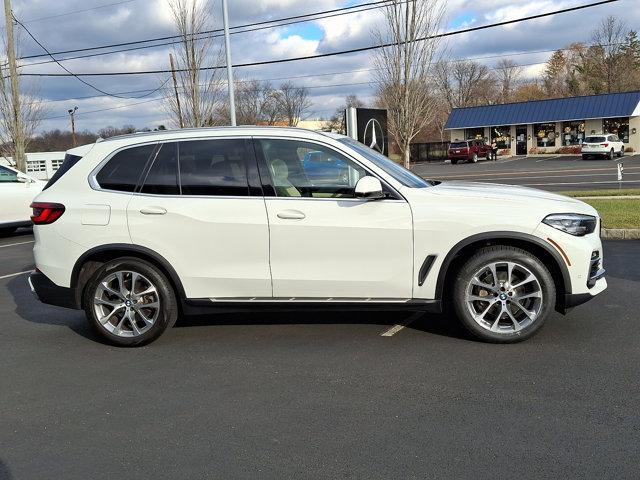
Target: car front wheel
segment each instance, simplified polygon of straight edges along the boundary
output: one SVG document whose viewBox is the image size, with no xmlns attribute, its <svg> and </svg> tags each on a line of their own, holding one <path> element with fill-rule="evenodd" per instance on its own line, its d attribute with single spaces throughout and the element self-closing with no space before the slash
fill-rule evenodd
<svg viewBox="0 0 640 480">
<path fill-rule="evenodd" d="M 618 158 L 623 157 L 624 153 L 624 146 L 622 146 L 620 150 L 617 154 Z"/>
<path fill-rule="evenodd" d="M 481 249 L 460 268 L 455 281 L 453 303 L 457 315 L 465 327 L 475 336 L 484 341 L 496 343 L 512 343 L 522 341 L 535 334 L 555 307 L 556 292 L 551 274 L 539 259 L 524 250 L 508 246 L 494 246 Z"/>
<path fill-rule="evenodd" d="M 477 163 L 478 161 L 478 155 L 474 153 L 471 159 L 472 164 L 473 163 Z"/>
<path fill-rule="evenodd" d="M 88 320 L 99 333 L 110 343 L 120 346 L 141 346 L 156 339 L 177 320 L 178 310 L 176 297 L 173 288 L 164 274 L 155 265 L 140 259 L 128 257 L 109 261 L 97 270 L 86 285 L 83 301 L 83 306 Z"/>
<path fill-rule="evenodd" d="M 608 156 L 609 160 L 614 160 L 615 153 L 613 147 L 610 151 Z"/>
</svg>

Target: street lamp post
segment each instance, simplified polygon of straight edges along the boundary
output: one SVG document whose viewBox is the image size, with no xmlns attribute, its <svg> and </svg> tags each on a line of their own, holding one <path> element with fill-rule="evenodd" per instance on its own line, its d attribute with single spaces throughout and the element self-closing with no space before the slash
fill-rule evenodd
<svg viewBox="0 0 640 480">
<path fill-rule="evenodd" d="M 77 142 L 75 128 L 75 113 L 78 109 L 77 105 L 73 109 L 69 109 L 68 112 L 70 116 L 71 122 L 72 138 L 73 146 L 75 147 L 77 146 Z"/>
<path fill-rule="evenodd" d="M 235 107 L 234 88 L 232 66 L 230 41 L 228 15 L 227 0 L 222 0 L 223 18 L 225 43 L 226 59 L 226 64 L 228 85 L 229 105 L 231 125 L 236 127 L 236 116 Z"/>
</svg>

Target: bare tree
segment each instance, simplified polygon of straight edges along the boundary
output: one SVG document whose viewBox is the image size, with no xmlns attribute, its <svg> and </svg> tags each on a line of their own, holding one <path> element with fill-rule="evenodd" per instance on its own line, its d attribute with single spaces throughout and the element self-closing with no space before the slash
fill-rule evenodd
<svg viewBox="0 0 640 480">
<path fill-rule="evenodd" d="M 513 61 L 509 59 L 502 59 L 497 64 L 495 68 L 499 91 L 498 103 L 504 103 L 511 102 L 513 94 L 520 82 L 522 73 L 522 67 L 518 65 Z"/>
<path fill-rule="evenodd" d="M 279 96 L 278 92 L 274 90 L 270 83 L 263 84 L 258 80 L 237 80 L 235 83 L 235 98 L 237 125 L 255 125 L 262 124 L 273 125 L 283 118 L 279 103 Z M 219 111 L 219 123 L 229 123 L 230 119 L 229 107 L 226 101 L 221 107 Z"/>
<path fill-rule="evenodd" d="M 456 108 L 480 105 L 490 103 L 494 97 L 495 83 L 487 66 L 471 60 L 449 62 L 441 61 L 436 64 L 434 76 L 435 82 L 440 94 L 445 100 L 451 109 Z"/>
<path fill-rule="evenodd" d="M 0 153 L 6 157 L 12 157 L 16 162 L 17 169 L 26 172 L 26 160 L 16 154 L 16 144 L 15 139 L 21 139 L 24 146 L 24 151 L 28 150 L 33 135 L 43 119 L 45 112 L 45 108 L 39 96 L 37 87 L 33 85 L 27 88 L 22 83 L 21 88 L 19 111 L 15 111 L 9 75 L 3 66 L 4 60 L 0 66 L 0 102 Z M 20 116 L 21 122 L 16 121 L 16 114 Z"/>
<path fill-rule="evenodd" d="M 592 46 L 589 50 L 595 58 L 590 63 L 590 68 L 599 65 L 599 71 L 604 91 L 608 93 L 619 91 L 622 81 L 620 73 L 620 69 L 627 60 L 622 58 L 623 47 L 626 35 L 626 27 L 625 23 L 613 16 L 609 16 L 601 22 L 599 26 L 592 34 Z"/>
<path fill-rule="evenodd" d="M 428 80 L 440 42 L 438 38 L 431 38 L 441 28 L 444 6 L 441 0 L 416 0 L 409 2 L 393 0 L 384 9 L 384 25 L 372 33 L 380 45 L 389 45 L 377 50 L 375 56 L 375 80 L 378 90 L 379 102 L 388 112 L 388 126 L 390 134 L 402 152 L 404 167 L 410 167 L 410 144 L 415 137 L 433 118 L 436 110 L 434 96 L 430 94 Z"/>
<path fill-rule="evenodd" d="M 307 89 L 303 87 L 297 87 L 291 82 L 286 82 L 281 85 L 279 90 L 276 94 L 276 102 L 282 116 L 289 126 L 297 126 L 298 122 L 303 119 L 310 107 L 311 103 Z"/>
<path fill-rule="evenodd" d="M 345 116 L 345 110 L 350 107 L 359 108 L 364 107 L 364 102 L 359 99 L 354 93 L 345 97 L 345 101 L 344 104 L 337 108 L 334 113 L 322 128 L 327 131 L 333 131 L 344 134 L 346 133 Z"/>
<path fill-rule="evenodd" d="M 204 38 L 201 33 L 212 28 L 212 7 L 209 0 L 167 0 L 172 14 L 174 23 L 179 35 L 179 42 L 175 47 L 177 92 L 172 88 L 165 88 L 165 106 L 175 126 L 196 127 L 212 125 L 223 96 L 221 74 L 219 69 L 202 70 L 203 67 L 220 66 L 222 57 L 220 47 L 216 48 L 211 38 Z"/>
</svg>

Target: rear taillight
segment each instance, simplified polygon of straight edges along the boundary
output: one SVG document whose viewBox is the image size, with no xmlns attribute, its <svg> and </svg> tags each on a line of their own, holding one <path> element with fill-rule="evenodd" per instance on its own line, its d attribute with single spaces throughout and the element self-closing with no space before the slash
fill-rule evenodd
<svg viewBox="0 0 640 480">
<path fill-rule="evenodd" d="M 604 148 L 608 147 L 609 144 L 607 143 L 603 143 L 605 144 L 600 144 L 601 147 L 606 147 Z"/>
<path fill-rule="evenodd" d="M 30 207 L 33 209 L 33 213 L 31 217 L 32 222 L 36 225 L 50 224 L 56 221 L 64 213 L 65 209 L 64 205 L 58 203 L 40 202 L 33 202 Z"/>
</svg>

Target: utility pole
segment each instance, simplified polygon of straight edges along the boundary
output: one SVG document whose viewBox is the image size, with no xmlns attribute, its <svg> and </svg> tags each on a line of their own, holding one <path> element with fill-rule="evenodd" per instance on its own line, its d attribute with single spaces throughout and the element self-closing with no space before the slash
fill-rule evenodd
<svg viewBox="0 0 640 480">
<path fill-rule="evenodd" d="M 234 89 L 231 54 L 228 15 L 227 0 L 222 0 L 224 30 L 226 57 L 227 73 L 228 85 L 229 105 L 231 124 L 232 126 L 236 126 L 236 117 L 235 106 Z"/>
<path fill-rule="evenodd" d="M 26 160 L 24 132 L 20 104 L 20 97 L 14 40 L 13 21 L 13 16 L 11 4 L 11 0 L 4 0 L 5 20 L 7 35 L 7 52 L 11 84 L 11 88 L 13 113 L 13 122 L 12 129 L 14 148 L 14 160 L 18 169 L 23 172 L 26 172 Z"/>
<path fill-rule="evenodd" d="M 175 95 L 179 119 L 179 125 L 181 129 L 184 128 L 184 123 L 181 108 L 180 98 L 179 96 L 177 82 L 174 62 L 172 53 L 169 53 L 170 66 L 172 75 Z"/>
<path fill-rule="evenodd" d="M 73 109 L 69 109 L 68 112 L 70 116 L 71 120 L 72 140 L 74 148 L 75 147 L 77 146 L 77 141 L 75 127 L 75 112 L 79 109 L 76 105 Z"/>
</svg>

